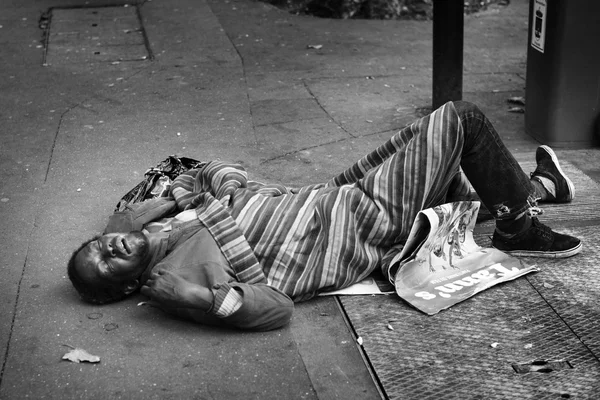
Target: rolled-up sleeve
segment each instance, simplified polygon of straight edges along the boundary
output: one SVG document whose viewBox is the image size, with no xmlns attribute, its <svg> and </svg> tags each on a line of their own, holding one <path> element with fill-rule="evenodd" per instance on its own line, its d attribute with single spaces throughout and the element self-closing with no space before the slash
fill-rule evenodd
<svg viewBox="0 0 600 400">
<path fill-rule="evenodd" d="M 290 322 L 294 308 L 294 303 L 286 294 L 275 288 L 265 284 L 247 284 L 236 282 L 231 282 L 213 286 L 214 301 L 209 313 L 219 318 L 227 325 L 243 329 L 262 330 L 271 330 L 285 326 Z"/>
<path fill-rule="evenodd" d="M 224 325 L 235 328 L 253 330 L 270 330 L 279 328 L 289 323 L 293 314 L 294 304 L 290 297 L 280 290 L 268 285 L 259 263 L 253 264 L 261 279 L 242 281 L 208 229 L 200 228 L 187 237 L 185 232 L 192 231 L 201 221 L 190 221 L 176 228 L 171 234 L 170 240 L 174 242 L 174 249 L 160 262 L 153 268 L 173 271 L 190 283 L 208 289 L 212 294 L 212 299 L 206 299 L 202 307 L 180 308 L 169 310 L 185 318 L 201 323 L 215 325 Z"/>
</svg>

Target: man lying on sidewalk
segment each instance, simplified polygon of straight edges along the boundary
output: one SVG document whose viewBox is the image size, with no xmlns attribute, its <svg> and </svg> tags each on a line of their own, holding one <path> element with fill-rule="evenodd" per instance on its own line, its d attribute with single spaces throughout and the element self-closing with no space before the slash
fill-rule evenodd
<svg viewBox="0 0 600 400">
<path fill-rule="evenodd" d="M 492 245 L 514 255 L 546 257 L 570 257 L 583 248 L 579 239 L 552 231 L 529 212 L 537 201 L 570 202 L 574 195 L 573 184 L 562 172 L 553 150 L 543 145 L 536 152 L 537 166 L 531 178 L 526 175 L 504 145 L 489 121 L 477 107 L 467 102 L 451 102 L 402 130 L 385 143 L 329 182 L 295 189 L 249 181 L 242 166 L 215 162 L 180 175 L 172 185 L 171 196 L 136 204 L 130 210 L 112 215 L 104 234 L 84 243 L 73 254 L 68 265 L 68 275 L 83 300 L 98 304 L 119 300 L 138 290 L 167 311 L 198 322 L 261 330 L 278 328 L 288 323 L 293 311 L 293 302 L 307 300 L 321 292 L 344 288 L 363 279 L 377 268 L 387 271 L 391 260 L 402 249 L 417 213 L 421 210 L 467 196 L 470 191 L 470 182 L 483 203 L 497 220 Z"/>
</svg>

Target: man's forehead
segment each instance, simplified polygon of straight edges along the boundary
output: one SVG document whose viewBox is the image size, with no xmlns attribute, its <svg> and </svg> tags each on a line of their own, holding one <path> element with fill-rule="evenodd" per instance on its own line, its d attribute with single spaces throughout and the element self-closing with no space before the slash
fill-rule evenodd
<svg viewBox="0 0 600 400">
<path fill-rule="evenodd" d="M 85 246 L 81 249 L 77 255 L 77 257 L 85 257 L 90 256 L 93 252 L 94 247 L 97 246 L 97 238 L 94 238 Z"/>
<path fill-rule="evenodd" d="M 94 256 L 94 249 L 97 243 L 96 239 L 94 239 L 79 251 L 75 258 L 75 266 L 81 276 L 86 280 L 96 278 L 96 265 L 98 261 Z"/>
</svg>

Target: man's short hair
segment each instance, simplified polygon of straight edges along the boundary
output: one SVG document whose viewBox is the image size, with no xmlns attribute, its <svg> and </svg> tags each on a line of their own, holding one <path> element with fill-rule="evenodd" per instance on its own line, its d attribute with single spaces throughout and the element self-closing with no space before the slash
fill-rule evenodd
<svg viewBox="0 0 600 400">
<path fill-rule="evenodd" d="M 89 303 L 100 305 L 121 300 L 127 296 L 122 286 L 117 284 L 107 282 L 105 286 L 99 283 L 90 283 L 85 281 L 79 274 L 76 268 L 75 260 L 78 253 L 82 250 L 90 243 L 98 239 L 102 235 L 97 235 L 82 243 L 72 254 L 68 262 L 68 266 L 67 267 L 69 279 L 83 300 Z"/>
</svg>

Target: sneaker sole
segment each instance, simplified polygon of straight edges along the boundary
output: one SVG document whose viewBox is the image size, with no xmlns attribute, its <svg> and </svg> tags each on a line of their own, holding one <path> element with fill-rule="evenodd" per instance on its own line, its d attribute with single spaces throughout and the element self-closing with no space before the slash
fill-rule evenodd
<svg viewBox="0 0 600 400">
<path fill-rule="evenodd" d="M 512 256 L 531 257 L 544 258 L 556 259 L 563 258 L 567 258 L 575 255 L 581 252 L 582 248 L 582 243 L 580 243 L 575 247 L 571 249 L 555 252 L 541 251 L 519 250 L 512 250 L 514 251 L 500 250 Z"/>
<path fill-rule="evenodd" d="M 561 168 L 557 157 L 555 153 L 551 148 L 546 145 L 543 145 L 539 147 L 549 154 L 558 171 L 563 178 L 567 182 L 569 193 L 569 197 L 570 197 L 568 201 L 572 201 L 575 196 L 575 191 L 574 186 L 570 179 L 565 175 Z"/>
</svg>

